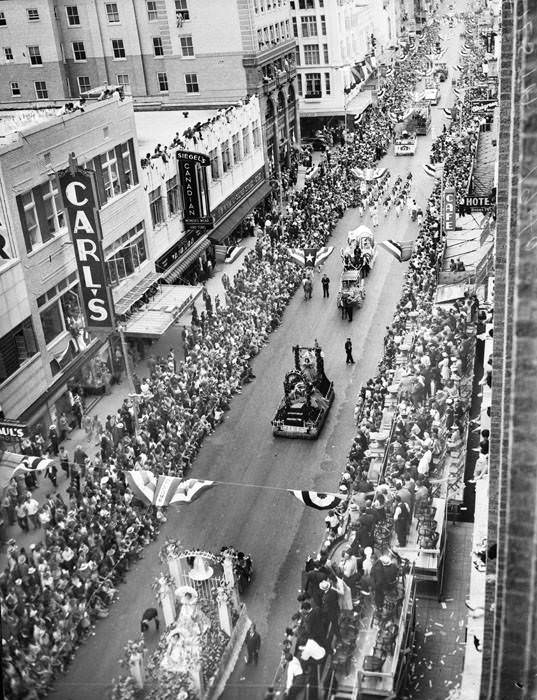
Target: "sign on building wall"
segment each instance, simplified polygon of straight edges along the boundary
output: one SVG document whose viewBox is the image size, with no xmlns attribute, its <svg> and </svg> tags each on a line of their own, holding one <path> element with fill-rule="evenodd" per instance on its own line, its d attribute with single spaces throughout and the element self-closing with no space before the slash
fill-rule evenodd
<svg viewBox="0 0 537 700">
<path fill-rule="evenodd" d="M 444 216 L 444 231 L 453 231 L 456 227 L 456 205 L 457 207 L 455 188 L 449 187 L 444 189 L 444 204 L 443 208 Z"/>
<path fill-rule="evenodd" d="M 104 259 L 101 241 L 102 237 L 93 180 L 91 172 L 78 168 L 69 169 L 60 174 L 59 179 L 61 192 L 72 238 L 80 283 L 80 295 L 87 328 L 90 331 L 109 331 L 113 329 L 113 305 L 110 292 L 106 282 Z"/>
<path fill-rule="evenodd" d="M 179 176 L 181 187 L 183 207 L 183 220 L 187 231 L 194 228 L 198 229 L 211 228 L 213 220 L 209 210 L 207 176 L 206 167 L 210 165 L 210 158 L 206 155 L 201 153 L 185 151 L 177 151 L 176 153 Z"/>
<path fill-rule="evenodd" d="M 27 424 L 7 419 L 0 422 L 0 440 L 7 442 L 20 440 L 28 435 L 28 429 Z"/>
</svg>

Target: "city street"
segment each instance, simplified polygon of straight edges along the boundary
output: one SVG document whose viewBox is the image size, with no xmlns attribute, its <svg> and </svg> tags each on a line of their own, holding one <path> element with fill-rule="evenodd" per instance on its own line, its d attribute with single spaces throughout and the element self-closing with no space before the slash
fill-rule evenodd
<svg viewBox="0 0 537 700">
<path fill-rule="evenodd" d="M 69 670 L 48 697 L 77 700 L 101 697 L 120 668 L 117 664 L 126 641 L 138 637 L 141 612 L 155 603 L 151 585 L 161 566 L 157 554 L 166 536 L 178 537 L 185 546 L 217 551 L 228 544 L 253 555 L 255 577 L 246 598 L 249 615 L 257 625 L 263 642 L 258 668 L 244 666 L 242 658 L 223 697 L 229 700 L 248 700 L 258 696 L 271 681 L 278 664 L 281 637 L 295 607 L 300 571 L 307 553 L 318 550 L 324 526 L 322 514 L 305 508 L 284 489 L 335 490 L 354 432 L 353 407 L 360 385 L 373 375 L 381 357 L 385 327 L 390 323 L 400 292 L 406 268 L 380 248 L 375 267 L 366 283 L 366 301 L 351 323 L 342 320 L 335 301 L 341 267 L 339 251 L 344 244 L 347 231 L 362 223 L 357 210 L 350 209 L 339 223 L 330 242 L 336 249 L 323 268 L 331 279 L 330 298 L 323 300 L 319 274 L 315 282 L 312 301 L 305 302 L 299 290 L 286 311 L 282 324 L 252 364 L 257 378 L 236 396 L 222 426 L 206 440 L 194 467 L 193 476 L 229 482 L 215 487 L 192 505 L 169 508 L 167 523 L 157 542 L 147 548 L 144 559 L 132 568 L 108 619 L 98 622 L 96 633 L 78 652 Z M 282 394 L 284 374 L 293 367 L 292 345 L 312 345 L 316 338 L 324 349 L 326 374 L 334 382 L 336 397 L 323 432 L 316 442 L 273 438 L 270 423 Z M 390 187 L 395 177 L 413 171 L 412 194 L 423 209 L 434 182 L 424 173 L 422 166 L 427 162 L 432 136 L 440 130 L 445 117 L 441 109 L 433 111 L 433 127 L 428 136 L 420 137 L 416 156 L 395 158 L 391 151 L 380 164 L 391 171 Z M 381 215 L 375 239 L 411 240 L 418 231 L 405 209 L 398 219 L 392 209 L 387 219 Z M 348 335 L 352 339 L 356 365 L 346 365 L 343 345 Z M 452 102 L 447 97 L 451 84 L 443 83 L 441 107 Z M 448 45 L 448 63 L 455 63 L 456 41 Z M 149 648 L 157 642 L 153 629 L 145 635 Z"/>
</svg>

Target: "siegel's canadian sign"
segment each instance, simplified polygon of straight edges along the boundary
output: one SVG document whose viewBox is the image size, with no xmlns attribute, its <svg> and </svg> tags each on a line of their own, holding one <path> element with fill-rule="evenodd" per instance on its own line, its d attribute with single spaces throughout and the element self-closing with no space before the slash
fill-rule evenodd
<svg viewBox="0 0 537 700">
<path fill-rule="evenodd" d="M 183 219 L 186 230 L 193 227 L 200 228 L 211 228 L 213 219 L 209 212 L 206 167 L 210 165 L 210 158 L 205 154 L 195 152 L 177 151 L 176 155 L 181 186 L 183 206 Z"/>
<path fill-rule="evenodd" d="M 59 178 L 61 191 L 74 246 L 79 278 L 83 309 L 86 321 L 86 325 L 89 330 L 108 331 L 113 328 L 113 307 L 106 281 L 99 218 L 91 173 L 78 168 L 73 171 L 67 170 L 62 173 Z"/>
<path fill-rule="evenodd" d="M 444 231 L 453 231 L 456 227 L 456 197 L 455 188 L 449 187 L 444 189 Z"/>
</svg>

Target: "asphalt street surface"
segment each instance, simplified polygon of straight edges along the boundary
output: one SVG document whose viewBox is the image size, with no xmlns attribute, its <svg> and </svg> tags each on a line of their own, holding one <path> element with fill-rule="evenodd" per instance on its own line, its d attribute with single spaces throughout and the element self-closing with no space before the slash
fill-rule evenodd
<svg viewBox="0 0 537 700">
<path fill-rule="evenodd" d="M 354 432 L 353 407 L 361 384 L 374 375 L 382 353 L 385 328 L 391 321 L 407 267 L 380 248 L 374 268 L 366 282 L 366 297 L 363 307 L 355 312 L 353 322 L 343 321 L 336 306 L 336 294 L 342 266 L 339 252 L 349 230 L 369 221 L 367 213 L 362 221 L 356 209 L 349 209 L 338 225 L 329 243 L 336 248 L 323 267 L 331 280 L 330 299 L 323 299 L 319 273 L 315 281 L 312 300 L 306 302 L 300 289 L 285 312 L 282 324 L 252 364 L 257 378 L 235 397 L 222 425 L 204 443 L 191 476 L 230 482 L 213 488 L 193 504 L 169 508 L 168 521 L 157 542 L 148 547 L 143 558 L 127 575 L 127 583 L 120 586 L 120 600 L 113 606 L 110 616 L 97 624 L 96 635 L 80 648 L 67 674 L 56 685 L 49 698 L 81 700 L 105 697 L 112 679 L 123 670 L 117 665 L 127 640 L 138 638 L 141 611 L 155 604 L 151 584 L 162 568 L 157 554 L 166 536 L 176 537 L 187 547 L 198 547 L 217 552 L 224 545 L 231 545 L 252 555 L 256 574 L 245 599 L 250 617 L 256 623 L 262 639 L 259 666 L 245 666 L 242 655 L 223 697 L 227 700 L 250 700 L 260 697 L 271 682 L 279 660 L 281 639 L 296 605 L 301 569 L 307 554 L 318 550 L 324 528 L 323 514 L 303 506 L 284 489 L 336 490 Z M 335 400 L 318 441 L 291 440 L 273 437 L 270 423 L 282 395 L 284 373 L 293 367 L 292 345 L 312 345 L 316 338 L 324 349 L 326 373 L 335 385 Z M 423 209 L 434 182 L 424 173 L 422 165 L 428 162 L 432 137 L 439 132 L 445 119 L 442 107 L 453 102 L 450 79 L 441 85 L 442 97 L 438 110 L 433 108 L 433 128 L 427 136 L 419 137 L 415 157 L 393 157 L 393 148 L 379 165 L 389 168 L 392 178 L 413 171 L 412 194 Z M 411 240 L 417 235 L 417 227 L 405 209 L 398 219 L 393 209 L 374 232 L 377 239 Z M 355 365 L 345 365 L 344 342 L 349 335 L 352 340 Z M 453 34 L 448 46 L 448 64 L 455 65 L 458 42 Z M 157 634 L 152 627 L 145 637 L 150 648 L 156 644 Z"/>
</svg>

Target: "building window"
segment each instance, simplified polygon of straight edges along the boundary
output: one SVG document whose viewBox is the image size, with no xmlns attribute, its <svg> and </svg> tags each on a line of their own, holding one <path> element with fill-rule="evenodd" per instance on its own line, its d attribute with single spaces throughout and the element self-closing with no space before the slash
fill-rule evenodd
<svg viewBox="0 0 537 700">
<path fill-rule="evenodd" d="M 167 180 L 166 183 L 167 200 L 168 210 L 169 215 L 175 214 L 179 209 L 179 191 L 178 187 L 177 176 L 173 176 L 173 177 Z"/>
<path fill-rule="evenodd" d="M 162 39 L 161 37 L 153 37 L 153 46 L 154 56 L 159 57 L 163 56 L 164 54 Z"/>
<path fill-rule="evenodd" d="M 194 50 L 193 45 L 192 36 L 181 36 L 180 39 L 182 54 L 183 58 L 184 57 L 194 56 Z"/>
<path fill-rule="evenodd" d="M 41 188 L 47 225 L 48 233 L 52 236 L 61 232 L 65 227 L 65 217 L 58 188 L 57 180 L 54 177 L 54 180 L 50 180 L 42 185 Z"/>
<path fill-rule="evenodd" d="M 304 61 L 305 65 L 318 65 L 320 62 L 320 55 L 319 46 L 316 44 L 307 44 L 303 46 L 304 50 Z"/>
<path fill-rule="evenodd" d="M 35 81 L 34 85 L 36 97 L 38 99 L 48 99 L 48 92 L 47 87 L 45 81 Z"/>
<path fill-rule="evenodd" d="M 325 73 L 325 93 L 328 95 L 332 94 L 331 93 L 331 86 L 330 75 L 329 73 Z"/>
<path fill-rule="evenodd" d="M 300 10 L 309 9 L 314 9 L 315 7 L 315 0 L 299 0 L 299 8 Z"/>
<path fill-rule="evenodd" d="M 39 19 L 39 14 L 38 9 L 34 8 L 28 8 L 27 11 L 27 16 L 29 21 L 38 21 Z"/>
<path fill-rule="evenodd" d="M 240 138 L 238 132 L 232 135 L 232 142 L 233 160 L 235 164 L 241 160 L 240 143 Z"/>
<path fill-rule="evenodd" d="M 329 55 L 328 44 L 323 44 L 323 54 L 324 62 L 325 64 L 329 64 Z"/>
<path fill-rule="evenodd" d="M 40 312 L 40 317 L 46 344 L 47 345 L 65 330 L 64 328 L 62 314 L 60 310 L 60 304 L 58 299 L 55 302 L 45 309 Z"/>
<path fill-rule="evenodd" d="M 118 241 L 105 250 L 106 266 L 109 280 L 112 287 L 116 286 L 125 279 L 135 272 L 147 259 L 144 224 L 141 222 Z"/>
<path fill-rule="evenodd" d="M 185 74 L 185 81 L 186 89 L 187 93 L 195 93 L 199 92 L 199 88 L 197 74 L 191 73 L 187 73 L 189 74 Z"/>
<path fill-rule="evenodd" d="M 168 92 L 169 87 L 168 84 L 168 80 L 167 73 L 165 72 L 161 72 L 157 73 L 157 78 L 160 92 Z"/>
<path fill-rule="evenodd" d="M 293 36 L 296 38 L 298 38 L 298 32 L 297 19 L 296 17 L 292 17 Z"/>
<path fill-rule="evenodd" d="M 116 78 L 117 85 L 121 86 L 126 87 L 130 85 L 129 79 L 129 75 L 127 74 L 118 74 L 117 73 Z"/>
<path fill-rule="evenodd" d="M 123 176 L 124 174 L 122 192 L 135 185 L 133 167 L 133 159 L 131 153 L 129 142 L 126 142 L 120 146 L 121 152 L 121 159 L 123 170 Z"/>
<path fill-rule="evenodd" d="M 101 158 L 101 169 L 103 180 L 105 199 L 107 201 L 120 193 L 120 184 L 119 180 L 116 153 L 114 149 L 106 152 Z"/>
<path fill-rule="evenodd" d="M 11 48 L 9 47 L 5 47 L 4 50 L 5 60 L 8 61 L 13 61 L 14 59 L 13 53 Z"/>
<path fill-rule="evenodd" d="M 324 15 L 321 15 L 321 34 L 324 36 L 326 36 L 326 19 Z"/>
<path fill-rule="evenodd" d="M 118 6 L 117 3 L 106 3 L 105 7 L 108 21 L 110 23 L 119 23 L 120 19 L 119 18 Z"/>
<path fill-rule="evenodd" d="M 231 166 L 230 154 L 229 141 L 227 140 L 222 143 L 221 149 L 222 153 L 222 157 L 223 173 L 227 173 Z"/>
<path fill-rule="evenodd" d="M 189 20 L 190 16 L 187 3 L 187 0 L 175 0 L 176 17 L 178 22 L 178 26 L 182 26 L 182 22 Z"/>
<path fill-rule="evenodd" d="M 87 76 L 78 76 L 77 79 L 79 88 L 79 92 L 81 93 L 89 91 L 91 88 L 90 78 Z"/>
<path fill-rule="evenodd" d="M 0 12 L 0 26 L 7 26 L 7 22 L 5 17 L 5 13 L 4 12 Z"/>
<path fill-rule="evenodd" d="M 322 96 L 321 89 L 321 73 L 306 73 L 305 77 L 306 79 L 306 91 L 305 98 L 319 98 Z"/>
<path fill-rule="evenodd" d="M 296 46 L 295 51 L 295 62 L 297 66 L 300 66 L 301 64 L 300 50 L 299 46 Z"/>
<path fill-rule="evenodd" d="M 82 61 L 86 61 L 86 57 L 87 59 L 84 43 L 80 41 L 72 43 L 73 56 L 74 60 L 79 62 Z"/>
<path fill-rule="evenodd" d="M 306 38 L 311 37 L 317 36 L 317 21 L 316 16 L 302 16 L 301 19 L 302 36 Z"/>
<path fill-rule="evenodd" d="M 302 82 L 302 78 L 301 74 L 298 74 L 297 77 L 298 93 L 301 97 L 303 93 Z"/>
<path fill-rule="evenodd" d="M 30 65 L 42 65 L 42 58 L 40 52 L 39 46 L 28 46 L 28 52 L 30 60 Z"/>
<path fill-rule="evenodd" d="M 34 356 L 38 352 L 38 348 L 33 327 L 31 318 L 30 317 L 4 335 L 0 339 L 0 382 L 4 381 L 17 371 L 25 362 Z"/>
<path fill-rule="evenodd" d="M 257 35 L 258 45 L 260 49 L 263 45 L 263 36 L 262 31 L 263 30 L 259 29 L 257 31 Z"/>
<path fill-rule="evenodd" d="M 164 220 L 163 206 L 161 194 L 161 189 L 162 188 L 158 187 L 151 191 L 149 195 L 151 216 L 152 220 L 153 227 L 156 227 L 161 224 Z"/>
<path fill-rule="evenodd" d="M 21 212 L 23 220 L 22 223 L 25 230 L 25 236 L 27 252 L 31 252 L 33 248 L 41 243 L 41 239 L 36 207 L 33 192 L 29 191 L 21 195 Z"/>
<path fill-rule="evenodd" d="M 252 122 L 252 136 L 253 140 L 254 148 L 259 148 L 261 145 L 261 132 L 259 124 L 256 122 Z"/>
<path fill-rule="evenodd" d="M 66 6 L 67 22 L 69 26 L 80 26 L 80 20 L 77 6 Z"/>
<path fill-rule="evenodd" d="M 242 146 L 244 157 L 248 156 L 250 152 L 250 143 L 249 128 L 247 127 L 243 127 L 242 132 Z"/>
<path fill-rule="evenodd" d="M 11 89 L 11 93 L 13 97 L 16 97 L 21 96 L 21 92 L 20 87 L 18 82 L 12 82 L 10 83 Z"/>
<path fill-rule="evenodd" d="M 211 175 L 212 180 L 217 180 L 221 177 L 218 155 L 218 149 L 214 148 L 209 152 Z"/>
<path fill-rule="evenodd" d="M 154 0 L 147 0 L 147 6 L 148 20 L 150 21 L 154 21 L 158 20 L 158 13 L 157 2 Z"/>
<path fill-rule="evenodd" d="M 124 43 L 122 39 L 112 39 L 112 46 L 114 59 L 126 59 L 126 51 L 125 53 Z"/>
</svg>

